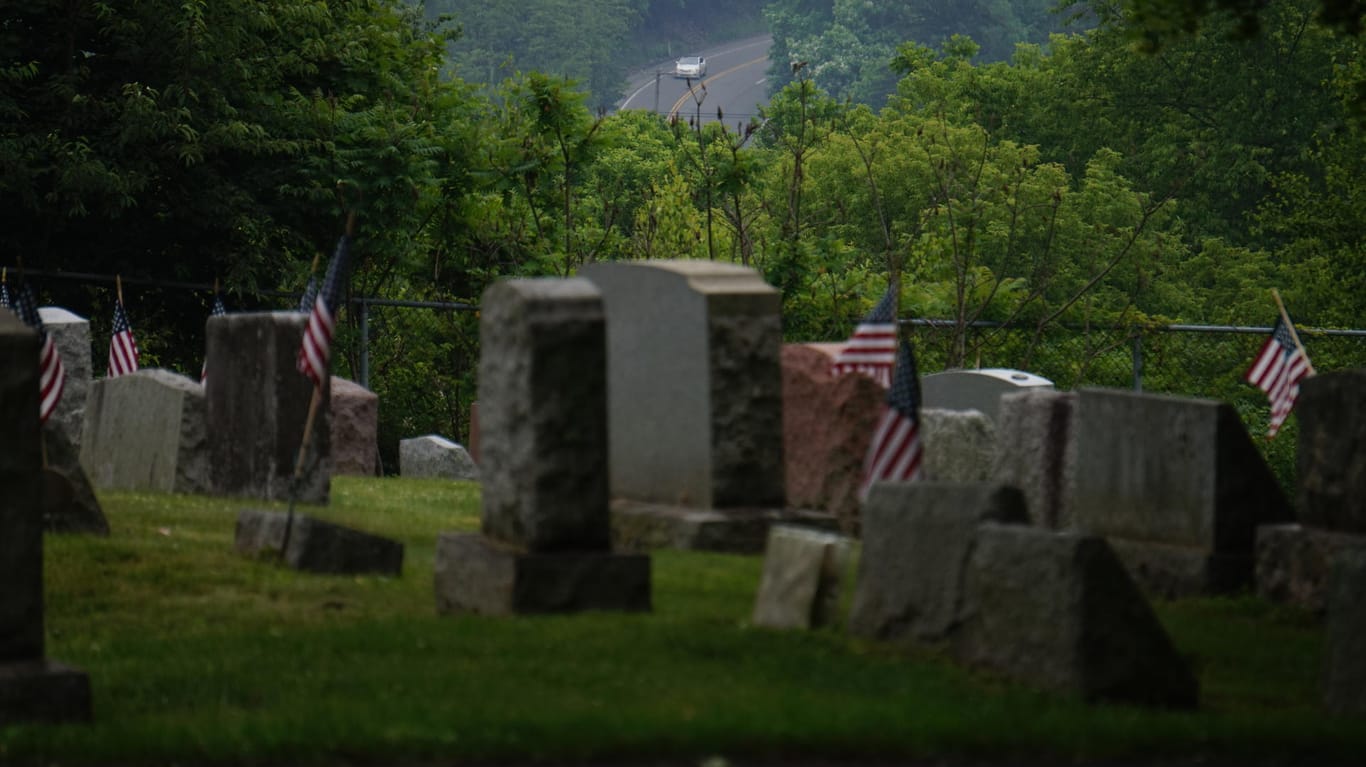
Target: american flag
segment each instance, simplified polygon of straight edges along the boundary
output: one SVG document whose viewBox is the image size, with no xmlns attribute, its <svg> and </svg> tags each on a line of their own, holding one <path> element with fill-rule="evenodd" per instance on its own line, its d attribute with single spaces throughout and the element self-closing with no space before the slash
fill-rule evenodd
<svg viewBox="0 0 1366 767">
<path fill-rule="evenodd" d="M 316 275 L 311 273 L 298 305 L 298 312 L 303 313 L 310 312 L 316 300 L 318 292 L 318 287 L 316 279 Z"/>
<path fill-rule="evenodd" d="M 852 372 L 859 372 L 871 376 L 885 387 L 890 386 L 896 351 L 895 295 L 890 287 L 877 305 L 857 326 L 854 333 L 832 363 L 831 374 L 837 376 Z"/>
<path fill-rule="evenodd" d="M 107 373 L 108 377 L 114 377 L 138 371 L 139 353 L 122 301 L 118 300 L 115 305 Z"/>
<path fill-rule="evenodd" d="M 38 332 L 40 337 L 39 411 L 40 421 L 45 423 L 55 410 L 64 390 L 65 371 L 60 355 L 50 335 L 45 331 L 35 298 L 29 286 L 26 282 L 19 288 L 17 302 L 14 306 L 21 320 Z"/>
<path fill-rule="evenodd" d="M 313 303 L 308 319 L 297 361 L 297 369 L 312 380 L 318 388 L 329 374 L 330 349 L 335 323 L 335 318 L 344 285 L 349 277 L 350 255 L 349 236 L 343 235 L 339 240 L 321 289 Z"/>
<path fill-rule="evenodd" d="M 913 350 L 909 343 L 903 342 L 896 366 L 892 384 L 887 397 L 887 406 L 883 413 L 868 449 L 864 464 L 864 476 L 858 495 L 863 500 L 874 483 L 882 481 L 910 481 L 918 478 L 922 464 L 923 450 L 919 430 L 919 416 L 920 394 L 917 368 Z"/>
<path fill-rule="evenodd" d="M 213 301 L 209 316 L 212 317 L 225 315 L 226 311 L 220 293 L 215 290 Z M 207 380 L 207 358 L 205 360 L 201 370 L 201 383 Z"/>
<path fill-rule="evenodd" d="M 1271 335 L 1264 343 L 1245 375 L 1245 380 L 1261 389 L 1269 398 L 1271 410 L 1267 438 L 1274 437 L 1292 410 L 1299 392 L 1299 382 L 1313 370 L 1311 364 L 1296 342 L 1289 328 L 1282 319 L 1278 318 Z"/>
</svg>

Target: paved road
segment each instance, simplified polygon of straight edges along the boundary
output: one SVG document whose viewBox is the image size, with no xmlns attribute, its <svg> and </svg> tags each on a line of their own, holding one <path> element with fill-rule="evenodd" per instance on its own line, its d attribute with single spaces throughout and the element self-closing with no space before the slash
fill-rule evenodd
<svg viewBox="0 0 1366 767">
<path fill-rule="evenodd" d="M 721 108 L 727 125 L 733 127 L 737 122 L 744 123 L 757 114 L 759 105 L 767 101 L 765 82 L 771 36 L 761 36 L 681 55 L 703 55 L 708 61 L 708 74 L 702 81 L 691 81 L 692 91 L 688 89 L 689 81 L 673 78 L 673 61 L 659 62 L 655 68 L 638 72 L 629 79 L 628 96 L 618 104 L 618 109 L 639 109 L 652 110 L 665 115 L 678 113 L 682 119 L 701 117 L 704 123 L 717 120 L 717 106 Z"/>
</svg>

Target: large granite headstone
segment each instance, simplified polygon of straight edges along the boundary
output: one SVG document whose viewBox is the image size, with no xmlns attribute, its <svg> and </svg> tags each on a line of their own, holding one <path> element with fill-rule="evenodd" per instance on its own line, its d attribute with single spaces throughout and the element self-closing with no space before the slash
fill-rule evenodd
<svg viewBox="0 0 1366 767">
<path fill-rule="evenodd" d="M 89 678 L 82 672 L 45 658 L 43 571 L 43 484 L 38 395 L 39 337 L 11 313 L 0 311 L 0 446 L 0 576 L 0 727 L 19 721 L 85 721 L 91 718 Z"/>
<path fill-rule="evenodd" d="M 642 555 L 614 554 L 610 548 L 606 356 L 606 327 L 600 294 L 590 281 L 575 279 L 503 279 L 486 290 L 481 302 L 480 416 L 481 420 L 482 534 L 444 533 L 437 542 L 434 583 L 438 611 L 497 614 L 586 610 L 648 610 L 650 606 L 650 559 Z"/>
<path fill-rule="evenodd" d="M 439 478 L 470 481 L 479 479 L 479 470 L 469 453 L 463 446 L 437 435 L 425 436 L 401 440 L 399 446 L 401 476 L 413 478 Z"/>
<path fill-rule="evenodd" d="M 611 490 L 613 497 L 699 508 L 782 506 L 784 502 L 780 294 L 751 269 L 712 261 L 653 261 L 588 265 L 579 272 L 600 289 L 607 319 L 609 414 L 611 434 Z M 492 429 L 484 397 L 479 398 L 484 435 Z M 481 444 L 481 464 L 488 448 Z"/>
<path fill-rule="evenodd" d="M 84 417 L 89 390 L 92 384 L 91 338 L 88 320 L 60 307 L 40 307 L 39 311 L 45 330 L 53 340 L 55 346 L 61 356 L 63 367 L 66 374 L 62 397 L 43 429 L 48 432 L 61 431 L 78 452 L 81 446 Z"/>
<path fill-rule="evenodd" d="M 1070 532 L 1053 532 L 1030 526 L 985 524 L 977 532 L 962 588 L 961 624 L 953 629 L 952 652 L 961 662 L 989 668 L 1031 685 L 1078 696 L 1086 701 L 1112 701 L 1172 707 L 1194 707 L 1198 700 L 1198 682 L 1185 660 L 1181 657 L 1145 599 L 1104 539 Z"/>
<path fill-rule="evenodd" d="M 1082 389 L 1077 407 L 1077 463 L 1074 502 L 1077 529 L 1106 537 L 1137 581 L 1148 590 L 1170 596 L 1236 591 L 1253 585 L 1255 532 L 1257 525 L 1289 521 L 1292 514 L 1280 488 L 1232 406 L 1217 401 L 1103 389 Z"/>
<path fill-rule="evenodd" d="M 96 487 L 103 489 L 128 489 L 186 493 L 206 493 L 210 488 L 210 461 L 203 386 L 199 382 L 164 369 L 141 369 L 131 374 L 99 380 L 91 387 L 80 460 Z"/>
<path fill-rule="evenodd" d="M 775 525 L 770 529 L 764 559 L 764 567 L 756 598 L 752 620 L 755 625 L 781 629 L 811 629 L 833 624 L 838 618 L 838 607 L 846 569 L 851 558 L 853 540 L 845 536 L 818 530 L 787 525 Z"/>
<path fill-rule="evenodd" d="M 998 416 L 1000 398 L 1004 395 L 1027 390 L 1052 390 L 1053 382 L 1034 374 L 1014 369 L 990 368 L 986 369 L 956 369 L 921 376 L 921 407 L 954 410 L 978 410 L 994 422 Z"/>
<path fill-rule="evenodd" d="M 849 621 L 850 633 L 875 639 L 909 639 L 931 642 L 947 639 L 959 620 L 965 569 L 975 545 L 976 530 L 982 522 L 1024 523 L 1027 519 L 1022 497 L 1016 488 L 984 483 L 950 483 L 918 481 L 901 483 L 877 483 L 871 488 L 863 512 L 863 544 L 857 584 Z"/>
<path fill-rule="evenodd" d="M 1366 715 L 1366 653 L 1361 652 L 1366 643 L 1366 550 L 1356 549 L 1339 553 L 1330 570 L 1325 638 L 1323 692 L 1326 706 L 1334 712 L 1353 715 Z"/>
<path fill-rule="evenodd" d="M 995 448 L 995 429 L 992 420 L 978 410 L 953 410 L 929 407 L 920 409 L 920 432 L 923 442 L 922 479 L 930 481 L 959 482 L 984 482 L 990 480 Z"/>
<path fill-rule="evenodd" d="M 1024 493 L 1032 524 L 1049 529 L 1069 529 L 1073 522 L 1073 489 L 1076 471 L 1075 413 L 1078 394 L 1071 392 L 1058 392 L 1043 388 L 1002 395 L 996 423 L 995 451 L 991 476 L 993 480 L 1018 487 Z"/>
<path fill-rule="evenodd" d="M 210 317 L 207 323 L 207 367 L 216 372 L 205 382 L 213 493 L 269 500 L 288 500 L 314 387 L 312 381 L 295 368 L 307 315 L 297 312 L 267 313 L 239 313 Z M 326 504 L 330 487 L 330 395 L 322 392 L 296 500 L 306 503 Z"/>
<path fill-rule="evenodd" d="M 334 376 L 330 380 L 331 406 L 331 448 L 332 469 L 334 474 L 374 476 L 378 469 L 378 395 L 355 382 Z"/>
</svg>

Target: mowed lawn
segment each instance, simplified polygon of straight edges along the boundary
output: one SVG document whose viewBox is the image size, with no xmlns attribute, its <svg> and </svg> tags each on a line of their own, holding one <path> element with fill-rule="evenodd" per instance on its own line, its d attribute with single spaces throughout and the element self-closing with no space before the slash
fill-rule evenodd
<svg viewBox="0 0 1366 767">
<path fill-rule="evenodd" d="M 1318 703 L 1323 630 L 1309 615 L 1247 597 L 1159 603 L 1159 615 L 1202 679 L 1202 707 L 1190 713 L 1084 703 L 1030 690 L 950 663 L 934 651 L 852 640 L 840 628 L 786 633 L 753 627 L 750 619 L 762 558 L 666 550 L 653 553 L 653 613 L 518 617 L 437 616 L 432 588 L 433 551 L 440 531 L 478 529 L 478 486 L 431 480 L 337 478 L 330 507 L 298 510 L 400 540 L 407 545 L 402 578 L 338 577 L 303 573 L 237 555 L 231 542 L 238 509 L 264 505 L 222 498 L 107 492 L 100 497 L 113 530 L 109 537 L 47 536 L 46 567 L 48 657 L 85 669 L 94 688 L 94 724 L 0 726 L 0 764 L 389 764 L 423 762 L 693 762 L 719 756 L 733 764 L 803 760 L 1121 763 L 1366 763 L 1366 721 L 1329 717 Z"/>
</svg>

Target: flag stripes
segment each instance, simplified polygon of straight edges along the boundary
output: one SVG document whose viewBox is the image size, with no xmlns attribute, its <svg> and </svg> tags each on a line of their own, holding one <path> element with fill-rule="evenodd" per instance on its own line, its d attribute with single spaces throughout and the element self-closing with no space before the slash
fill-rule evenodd
<svg viewBox="0 0 1366 767">
<path fill-rule="evenodd" d="M 29 286 L 26 282 L 19 288 L 17 302 L 14 306 L 21 320 L 38 332 L 40 339 L 39 364 L 39 411 L 40 421 L 45 423 L 55 410 L 64 392 L 65 372 L 61 357 L 51 336 L 44 328 L 35 298 Z"/>
<path fill-rule="evenodd" d="M 138 371 L 139 353 L 123 304 L 120 300 L 116 302 L 112 329 L 107 372 L 108 377 L 114 377 Z"/>
<path fill-rule="evenodd" d="M 838 376 L 853 372 L 870 376 L 886 387 L 890 386 L 896 355 L 895 297 L 890 287 L 877 305 L 858 325 L 846 345 L 837 355 L 831 366 L 831 376 Z"/>
<path fill-rule="evenodd" d="M 1268 396 L 1270 407 L 1270 418 L 1267 435 L 1268 439 L 1275 436 L 1293 408 L 1298 395 L 1300 382 L 1310 372 L 1310 362 L 1295 342 L 1288 326 L 1279 317 L 1271 335 L 1264 343 L 1245 375 L 1245 380 L 1256 386 Z"/>
<path fill-rule="evenodd" d="M 340 304 L 342 291 L 349 277 L 350 246 L 348 235 L 343 235 L 339 240 L 322 285 L 314 301 L 307 322 L 297 360 L 297 369 L 312 380 L 317 387 L 321 387 L 329 374 L 330 349 L 334 331 L 336 311 Z"/>
<path fill-rule="evenodd" d="M 859 499 L 865 499 L 873 484 L 882 481 L 913 481 L 919 477 L 923 455 L 923 447 L 919 426 L 919 408 L 920 396 L 917 370 L 913 351 L 909 343 L 903 343 L 898 357 L 892 386 L 888 393 L 887 403 L 869 446 L 864 463 L 864 476 L 859 491 Z"/>
</svg>

